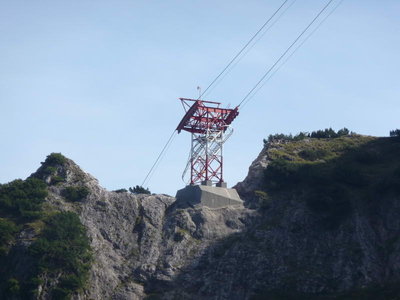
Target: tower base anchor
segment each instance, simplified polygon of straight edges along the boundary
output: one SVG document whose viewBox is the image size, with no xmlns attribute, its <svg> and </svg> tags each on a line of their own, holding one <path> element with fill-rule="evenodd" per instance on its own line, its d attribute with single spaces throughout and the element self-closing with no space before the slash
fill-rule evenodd
<svg viewBox="0 0 400 300">
<path fill-rule="evenodd" d="M 217 186 L 201 185 L 189 185 L 184 188 L 177 191 L 176 198 L 176 204 L 180 207 L 185 207 L 190 206 L 199 207 L 206 206 L 212 208 L 218 208 L 230 206 L 243 206 L 243 202 L 240 198 L 236 190 L 232 188 L 227 188 L 222 185 L 222 187 Z"/>
</svg>

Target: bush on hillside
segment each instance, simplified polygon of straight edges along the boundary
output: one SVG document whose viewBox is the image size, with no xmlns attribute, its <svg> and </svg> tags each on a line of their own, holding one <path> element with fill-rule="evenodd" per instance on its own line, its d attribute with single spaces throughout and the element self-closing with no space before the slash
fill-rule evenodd
<svg viewBox="0 0 400 300">
<path fill-rule="evenodd" d="M 89 194 L 90 192 L 88 188 L 84 186 L 81 186 L 77 187 L 68 187 L 63 191 L 63 195 L 65 199 L 72 202 L 76 202 L 84 200 Z"/>
<path fill-rule="evenodd" d="M 53 175 L 57 170 L 57 168 L 53 166 L 46 166 L 42 171 L 43 175 Z"/>
<path fill-rule="evenodd" d="M 287 135 L 282 133 L 280 134 L 269 135 L 267 140 L 264 139 L 264 143 L 267 143 L 277 141 L 295 141 L 302 140 L 306 138 L 310 137 L 310 134 L 306 132 L 301 132 L 298 134 L 293 136 L 292 134 Z"/>
<path fill-rule="evenodd" d="M 264 172 L 265 181 L 269 189 L 279 189 L 286 185 L 291 185 L 298 182 L 298 179 L 296 175 L 300 165 L 295 163 L 291 163 L 290 161 L 283 159 L 276 159 L 270 163 Z"/>
<path fill-rule="evenodd" d="M 14 236 L 18 229 L 14 222 L 11 221 L 6 219 L 0 218 L 0 257 L 6 254 L 8 254 L 7 253 L 8 246 L 12 240 L 14 240 Z"/>
<path fill-rule="evenodd" d="M 46 164 L 53 166 L 57 165 L 61 165 L 65 164 L 67 160 L 65 156 L 60 153 L 50 153 L 52 154 L 48 155 L 45 161 L 45 165 Z"/>
<path fill-rule="evenodd" d="M 306 132 L 301 132 L 296 135 L 293 136 L 292 134 L 287 135 L 282 133 L 280 134 L 269 135 L 267 140 L 264 139 L 264 143 L 267 143 L 277 141 L 298 141 L 303 140 L 306 138 L 337 138 L 342 136 L 346 136 L 354 133 L 355 132 L 351 132 L 346 128 L 341 129 L 336 132 L 336 131 L 331 128 L 326 128 L 328 129 L 314 131 L 310 133 Z"/>
<path fill-rule="evenodd" d="M 53 289 L 53 298 L 60 299 L 68 298 L 71 293 L 80 289 L 84 286 L 87 280 L 90 267 L 91 257 L 91 252 L 88 238 L 86 234 L 86 230 L 80 221 L 78 215 L 72 212 L 61 212 L 50 217 L 45 221 L 46 225 L 41 235 L 30 247 L 30 252 L 37 260 L 37 275 L 44 273 L 55 275 L 61 275 L 58 285 Z"/>
<path fill-rule="evenodd" d="M 132 188 L 130 186 L 129 190 L 131 193 L 136 194 L 151 194 L 151 193 L 148 188 L 145 188 L 141 186 L 137 185 L 136 186 Z"/>
<path fill-rule="evenodd" d="M 50 178 L 50 185 L 54 185 L 65 181 L 64 175 L 60 174 L 61 168 L 67 162 L 67 158 L 65 157 L 60 153 L 51 153 L 51 154 L 47 156 L 45 162 L 41 162 L 42 165 L 35 174 L 32 174 L 32 177 L 35 177 L 44 180 L 46 180 L 47 183 Z M 48 177 L 51 176 L 51 178 Z"/>
<path fill-rule="evenodd" d="M 22 217 L 28 219 L 34 219 L 40 217 L 41 205 L 45 199 L 48 193 L 46 184 L 42 180 L 35 178 L 29 178 L 24 181 L 19 179 L 6 184 L 0 185 L 0 209 L 7 213 L 15 217 Z"/>
<path fill-rule="evenodd" d="M 391 130 L 390 133 L 390 137 L 400 137 L 400 129 L 394 129 L 396 130 Z"/>
<path fill-rule="evenodd" d="M 64 178 L 60 176 L 53 176 L 51 179 L 50 184 L 52 185 L 56 185 L 58 184 L 66 181 L 65 178 Z"/>
<path fill-rule="evenodd" d="M 18 296 L 20 292 L 20 285 L 18 280 L 14 278 L 10 278 L 6 283 L 6 287 L 5 289 L 6 295 L 10 297 L 11 298 Z"/>
<path fill-rule="evenodd" d="M 341 129 L 337 132 L 331 128 L 326 128 L 328 129 L 313 131 L 311 134 L 311 138 L 337 138 L 343 136 L 349 135 L 350 133 L 350 131 L 346 128 Z"/>
<path fill-rule="evenodd" d="M 313 161 L 320 159 L 322 159 L 326 156 L 328 155 L 328 151 L 325 149 L 304 149 L 299 152 L 299 156 L 306 160 Z"/>
</svg>

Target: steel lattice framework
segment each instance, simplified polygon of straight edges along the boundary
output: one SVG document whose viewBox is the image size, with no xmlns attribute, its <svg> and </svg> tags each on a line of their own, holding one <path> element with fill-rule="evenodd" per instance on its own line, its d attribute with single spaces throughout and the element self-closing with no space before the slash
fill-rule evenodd
<svg viewBox="0 0 400 300">
<path fill-rule="evenodd" d="M 191 148 L 190 157 L 182 177 L 183 179 L 190 167 L 190 184 L 198 184 L 204 181 L 210 181 L 215 183 L 219 183 L 223 182 L 223 162 L 222 147 L 224 143 L 234 131 L 229 126 L 239 113 L 237 107 L 233 109 L 219 107 L 221 103 L 209 101 L 184 98 L 180 98 L 186 113 L 177 127 L 178 134 L 183 130 L 191 132 Z"/>
</svg>

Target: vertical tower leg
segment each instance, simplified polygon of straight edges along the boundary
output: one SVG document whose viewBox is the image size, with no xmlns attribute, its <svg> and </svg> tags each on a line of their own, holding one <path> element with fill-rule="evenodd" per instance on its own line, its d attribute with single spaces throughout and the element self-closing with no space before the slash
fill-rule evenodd
<svg viewBox="0 0 400 300">
<path fill-rule="evenodd" d="M 194 185 L 194 179 L 193 181 L 194 174 L 193 170 L 194 166 L 194 148 L 194 142 L 195 134 L 193 133 L 191 133 L 191 144 L 190 161 L 190 184 L 193 185 Z"/>
</svg>

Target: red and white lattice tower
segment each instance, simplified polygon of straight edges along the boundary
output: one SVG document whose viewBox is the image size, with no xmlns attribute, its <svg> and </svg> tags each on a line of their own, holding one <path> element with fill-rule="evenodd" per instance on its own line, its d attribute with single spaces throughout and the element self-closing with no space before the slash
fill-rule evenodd
<svg viewBox="0 0 400 300">
<path fill-rule="evenodd" d="M 183 179 L 190 168 L 190 178 L 189 183 L 192 185 L 203 183 L 209 184 L 214 183 L 220 184 L 224 182 L 223 177 L 223 161 L 222 148 L 224 143 L 233 132 L 232 128 L 229 126 L 239 113 L 237 107 L 233 109 L 225 108 L 221 108 L 220 103 L 210 101 L 180 98 L 186 113 L 177 127 L 178 134 L 183 130 L 191 132 L 191 148 L 190 157 L 182 177 Z"/>
</svg>

